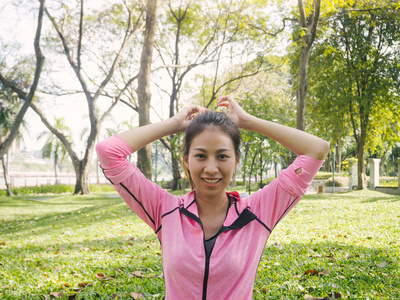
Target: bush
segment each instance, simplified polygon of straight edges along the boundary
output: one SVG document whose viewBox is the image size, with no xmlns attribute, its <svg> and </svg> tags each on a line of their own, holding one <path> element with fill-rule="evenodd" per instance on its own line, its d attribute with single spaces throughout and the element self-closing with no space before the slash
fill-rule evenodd
<svg viewBox="0 0 400 300">
<path fill-rule="evenodd" d="M 335 181 L 334 186 L 337 187 L 345 187 L 349 185 L 349 178 L 347 177 L 338 176 L 337 178 L 335 175 Z M 332 187 L 333 185 L 333 177 L 330 177 L 325 183 L 324 185 L 328 187 Z"/>
<path fill-rule="evenodd" d="M 74 193 L 74 185 L 54 184 L 56 185 L 47 185 L 33 186 L 21 187 L 13 188 L 12 191 L 14 195 L 19 196 L 37 194 L 53 194 Z M 90 185 L 89 188 L 91 192 L 106 192 L 115 191 L 115 189 L 110 185 Z M 7 194 L 5 188 L 0 191 L 0 196 L 4 196 Z"/>
<path fill-rule="evenodd" d="M 332 177 L 332 172 L 318 172 L 314 178 L 314 180 L 327 180 Z M 338 177 L 346 177 L 349 175 L 346 173 L 335 173 L 335 178 Z"/>
</svg>

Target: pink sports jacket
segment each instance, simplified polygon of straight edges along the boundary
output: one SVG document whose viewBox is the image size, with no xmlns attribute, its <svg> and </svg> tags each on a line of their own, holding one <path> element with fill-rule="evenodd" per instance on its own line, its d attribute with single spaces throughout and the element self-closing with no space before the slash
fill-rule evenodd
<svg viewBox="0 0 400 300">
<path fill-rule="evenodd" d="M 195 190 L 184 196 L 174 196 L 154 183 L 146 179 L 136 166 L 128 162 L 127 157 L 132 151 L 129 145 L 116 135 L 97 144 L 96 148 L 101 167 L 105 175 L 133 211 L 155 231 L 161 244 L 166 300 L 175 299 L 252 299 L 254 283 L 259 263 L 267 240 L 271 232 L 280 220 L 289 212 L 305 193 L 307 188 L 323 162 L 306 156 L 300 156 L 286 169 L 281 171 L 278 177 L 271 184 L 243 199 L 235 192 L 227 193 L 230 203 L 225 222 L 217 235 L 205 242 L 201 221 L 198 214 L 195 197 Z M 303 168 L 300 174 L 294 173 L 298 168 Z"/>
</svg>

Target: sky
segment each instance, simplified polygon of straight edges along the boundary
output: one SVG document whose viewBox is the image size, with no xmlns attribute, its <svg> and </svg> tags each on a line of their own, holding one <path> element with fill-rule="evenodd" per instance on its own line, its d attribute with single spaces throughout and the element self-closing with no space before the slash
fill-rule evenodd
<svg viewBox="0 0 400 300">
<path fill-rule="evenodd" d="M 41 94 L 40 101 L 42 110 L 46 112 L 47 117 L 51 122 L 56 117 L 65 119 L 67 126 L 71 128 L 74 142 L 79 147 L 78 155 L 83 153 L 85 146 L 81 138 L 82 129 L 90 127 L 88 119 L 88 112 L 86 100 L 83 94 L 59 97 Z M 33 42 L 37 25 L 37 10 L 30 11 L 18 9 L 7 1 L 6 4 L 0 4 L 0 38 L 1 46 L 5 43 L 19 43 L 21 47 L 18 51 L 22 54 L 34 54 Z M 28 130 L 23 131 L 25 150 L 30 151 L 36 151 L 41 149 L 46 139 L 38 141 L 37 136 L 44 131 L 48 131 L 37 115 L 33 110 L 29 109 L 25 117 L 28 124 Z M 116 106 L 111 116 L 105 122 L 102 127 L 104 132 L 106 128 L 113 127 L 117 127 L 118 122 L 131 121 L 137 124 L 137 113 L 121 103 Z M 79 86 L 75 75 L 70 68 L 69 70 L 52 75 L 54 79 L 59 79 L 66 86 Z M 152 106 L 160 108 L 163 104 L 157 91 L 153 89 Z M 160 119 L 152 112 L 152 121 L 155 122 Z M 50 26 L 47 17 L 43 26 Z M 0 60 L 3 59 L 4 51 L 0 55 Z M 162 112 L 167 111 L 165 108 L 160 112 L 164 118 Z"/>
</svg>

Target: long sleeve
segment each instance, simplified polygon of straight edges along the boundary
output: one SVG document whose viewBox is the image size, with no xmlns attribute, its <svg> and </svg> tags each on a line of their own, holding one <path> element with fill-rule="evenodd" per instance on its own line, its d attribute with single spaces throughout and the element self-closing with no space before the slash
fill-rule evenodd
<svg viewBox="0 0 400 300">
<path fill-rule="evenodd" d="M 162 205 L 164 200 L 170 195 L 158 185 L 148 180 L 134 164 L 129 163 L 127 156 L 131 154 L 132 150 L 124 140 L 117 136 L 113 136 L 95 145 L 100 164 L 105 176 L 112 184 L 130 208 L 155 231 L 161 226 Z"/>
<path fill-rule="evenodd" d="M 322 161 L 302 155 L 297 157 L 295 161 L 286 169 L 281 171 L 278 178 L 271 182 L 271 184 L 256 192 L 245 199 L 245 200 L 249 202 L 249 206 L 254 210 L 261 221 L 271 230 L 275 227 L 284 216 L 299 202 L 301 198 L 306 192 L 308 187 L 324 161 Z M 302 169 L 299 174 L 295 173 L 297 169 Z"/>
</svg>

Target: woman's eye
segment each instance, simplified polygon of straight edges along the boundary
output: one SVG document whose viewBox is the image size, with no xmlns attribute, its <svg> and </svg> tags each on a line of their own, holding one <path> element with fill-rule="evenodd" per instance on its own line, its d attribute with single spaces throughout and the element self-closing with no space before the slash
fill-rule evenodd
<svg viewBox="0 0 400 300">
<path fill-rule="evenodd" d="M 220 160 L 221 159 L 225 159 L 229 157 L 228 156 L 224 154 L 223 154 L 219 155 Z"/>
<path fill-rule="evenodd" d="M 205 155 L 201 154 L 196 154 L 195 157 L 198 158 L 202 159 L 205 158 Z"/>
</svg>

